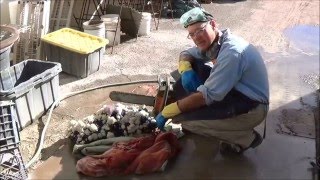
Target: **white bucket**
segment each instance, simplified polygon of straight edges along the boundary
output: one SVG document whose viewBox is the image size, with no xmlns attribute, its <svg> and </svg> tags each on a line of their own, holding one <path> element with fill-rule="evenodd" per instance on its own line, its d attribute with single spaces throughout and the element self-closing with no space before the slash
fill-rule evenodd
<svg viewBox="0 0 320 180">
<path fill-rule="evenodd" d="M 150 34 L 151 26 L 151 14 L 146 12 L 142 12 L 142 17 L 139 29 L 139 31 L 138 35 L 141 36 L 149 35 Z"/>
<path fill-rule="evenodd" d="M 105 38 L 109 40 L 109 45 L 112 46 L 114 41 L 114 45 L 116 45 L 120 44 L 120 35 L 121 33 L 120 28 L 121 21 L 119 15 L 120 14 L 107 14 L 102 16 L 101 15 L 101 19 L 104 23 L 105 25 Z M 117 26 L 118 23 L 118 28 Z M 119 20 L 119 24 L 118 22 Z"/>
<path fill-rule="evenodd" d="M 97 20 L 90 20 L 92 21 L 87 21 L 83 23 L 83 26 L 84 32 L 92 35 L 100 37 L 105 38 L 105 26 L 103 21 Z"/>
</svg>

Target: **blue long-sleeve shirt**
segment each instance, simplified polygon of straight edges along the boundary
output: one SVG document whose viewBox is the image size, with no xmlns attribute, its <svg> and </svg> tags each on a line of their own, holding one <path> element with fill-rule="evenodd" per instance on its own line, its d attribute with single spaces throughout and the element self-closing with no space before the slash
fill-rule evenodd
<svg viewBox="0 0 320 180">
<path fill-rule="evenodd" d="M 212 68 L 209 76 L 205 83 L 197 88 L 198 91 L 202 93 L 207 105 L 211 104 L 215 101 L 221 101 L 232 88 L 234 88 L 253 100 L 263 103 L 269 103 L 269 87 L 267 71 L 265 65 L 261 56 L 255 47 L 236 35 L 232 35 L 228 29 L 223 31 L 222 32 L 219 41 L 221 46 L 215 63 Z M 211 53 L 206 52 L 202 52 L 197 48 L 193 48 L 183 51 L 194 57 L 195 60 L 199 60 L 208 63 L 211 59 L 207 56 Z"/>
</svg>

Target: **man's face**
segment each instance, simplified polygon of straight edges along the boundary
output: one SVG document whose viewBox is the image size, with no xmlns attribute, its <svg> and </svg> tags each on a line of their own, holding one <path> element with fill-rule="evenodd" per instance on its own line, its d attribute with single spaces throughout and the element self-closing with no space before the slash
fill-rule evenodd
<svg viewBox="0 0 320 180">
<path fill-rule="evenodd" d="M 189 33 L 188 37 L 192 39 L 197 46 L 201 51 L 207 51 L 210 46 L 215 38 L 216 34 L 215 36 L 214 28 L 211 26 L 210 22 L 200 22 L 191 25 L 187 27 L 187 29 Z"/>
</svg>

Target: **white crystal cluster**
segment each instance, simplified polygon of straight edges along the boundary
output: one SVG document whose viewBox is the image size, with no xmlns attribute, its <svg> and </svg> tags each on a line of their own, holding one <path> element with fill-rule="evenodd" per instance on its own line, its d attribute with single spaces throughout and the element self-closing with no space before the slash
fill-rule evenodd
<svg viewBox="0 0 320 180">
<path fill-rule="evenodd" d="M 75 144 L 86 144 L 100 139 L 104 139 L 113 137 L 126 136 L 131 136 L 137 134 L 147 133 L 151 133 L 156 127 L 156 122 L 154 118 L 150 114 L 146 107 L 147 106 L 126 106 L 120 103 L 113 106 L 105 105 L 95 113 L 83 119 L 79 120 L 71 120 L 69 124 L 68 135 Z"/>
</svg>

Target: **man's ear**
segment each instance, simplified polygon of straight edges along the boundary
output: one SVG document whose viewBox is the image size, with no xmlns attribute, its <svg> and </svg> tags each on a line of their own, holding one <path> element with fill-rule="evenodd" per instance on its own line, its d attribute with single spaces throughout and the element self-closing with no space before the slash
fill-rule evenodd
<svg viewBox="0 0 320 180">
<path fill-rule="evenodd" d="M 210 23 L 214 30 L 215 27 L 216 29 L 216 22 L 213 20 L 211 20 Z"/>
</svg>

